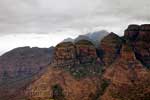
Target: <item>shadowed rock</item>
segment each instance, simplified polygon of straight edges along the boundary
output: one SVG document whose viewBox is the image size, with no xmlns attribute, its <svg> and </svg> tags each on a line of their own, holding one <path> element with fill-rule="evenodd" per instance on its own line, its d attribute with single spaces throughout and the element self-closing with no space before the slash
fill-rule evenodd
<svg viewBox="0 0 150 100">
<path fill-rule="evenodd" d="M 114 33 L 110 33 L 110 34 L 103 38 L 100 44 L 100 46 L 101 52 L 100 50 L 101 54 L 100 55 L 105 65 L 108 66 L 115 60 L 119 53 L 122 43 L 122 41 L 120 37 Z"/>
</svg>

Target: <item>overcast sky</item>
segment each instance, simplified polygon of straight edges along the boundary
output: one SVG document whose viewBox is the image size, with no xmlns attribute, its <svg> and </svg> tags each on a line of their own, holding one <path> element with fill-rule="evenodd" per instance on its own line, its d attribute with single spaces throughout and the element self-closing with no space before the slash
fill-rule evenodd
<svg viewBox="0 0 150 100">
<path fill-rule="evenodd" d="M 51 45 L 55 45 L 59 42 L 68 37 L 75 37 L 80 34 L 84 34 L 88 32 L 99 30 L 103 30 L 112 31 L 122 36 L 124 30 L 128 24 L 134 23 L 139 24 L 146 23 L 150 23 L 150 0 L 0 0 L 0 54 L 18 46 L 27 46 L 50 47 Z"/>
</svg>

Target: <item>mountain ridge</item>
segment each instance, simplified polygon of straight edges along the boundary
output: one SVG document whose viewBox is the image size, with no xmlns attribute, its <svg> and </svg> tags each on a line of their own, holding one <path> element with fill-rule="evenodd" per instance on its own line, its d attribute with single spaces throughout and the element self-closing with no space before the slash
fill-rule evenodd
<svg viewBox="0 0 150 100">
<path fill-rule="evenodd" d="M 52 58 L 50 63 L 47 63 L 46 66 L 40 75 L 36 74 L 32 77 L 30 82 L 24 81 L 28 83 L 24 86 L 22 86 L 20 90 L 18 90 L 17 94 L 13 94 L 7 95 L 7 98 L 4 99 L 5 95 L 3 96 L 3 100 L 12 100 L 12 96 L 16 95 L 14 100 L 26 99 L 24 100 L 47 100 L 51 99 L 58 100 L 149 100 L 150 96 L 150 68 L 149 70 L 150 64 L 150 52 L 149 50 L 150 46 L 149 41 L 150 43 L 150 24 L 137 25 L 133 24 L 128 26 L 124 33 L 124 36 L 121 37 L 116 34 L 112 32 L 105 36 L 101 40 L 98 45 L 87 39 L 81 39 L 75 41 L 65 41 L 60 43 L 53 49 L 51 54 Z M 49 62 L 50 58 L 46 59 Z M 42 60 L 39 60 L 40 64 Z M 31 60 L 38 59 L 35 58 Z M 49 53 L 49 51 L 45 54 Z M 19 96 L 18 94 L 22 94 Z"/>
</svg>

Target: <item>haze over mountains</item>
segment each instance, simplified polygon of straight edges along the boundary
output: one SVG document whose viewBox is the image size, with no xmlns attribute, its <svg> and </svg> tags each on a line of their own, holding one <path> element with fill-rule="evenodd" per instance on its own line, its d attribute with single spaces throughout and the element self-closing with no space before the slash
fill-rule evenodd
<svg viewBox="0 0 150 100">
<path fill-rule="evenodd" d="M 70 38 L 65 39 L 61 42 L 76 42 L 80 40 L 84 40 L 82 39 L 87 40 L 88 40 L 92 42 L 93 44 L 94 42 L 94 45 L 98 46 L 100 42 L 103 37 L 109 34 L 110 33 L 104 30 L 100 30 L 102 31 L 97 31 L 88 33 L 84 35 L 80 35 L 74 39 Z"/>
</svg>

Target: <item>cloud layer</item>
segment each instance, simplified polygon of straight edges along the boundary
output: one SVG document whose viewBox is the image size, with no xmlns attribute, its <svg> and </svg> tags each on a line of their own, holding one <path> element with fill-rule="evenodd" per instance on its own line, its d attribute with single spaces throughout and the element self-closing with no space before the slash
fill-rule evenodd
<svg viewBox="0 0 150 100">
<path fill-rule="evenodd" d="M 46 33 L 59 31 L 70 30 L 76 30 L 81 32 L 85 32 L 98 29 L 106 29 L 112 31 L 118 32 L 120 35 L 122 31 L 121 29 L 130 23 L 142 23 L 146 22 L 148 23 L 150 19 L 150 13 L 148 13 L 150 9 L 150 1 L 148 0 L 0 0 L 0 34 L 23 33 Z"/>
</svg>

